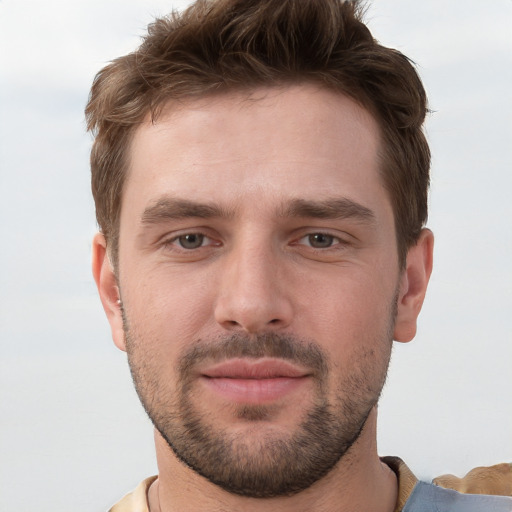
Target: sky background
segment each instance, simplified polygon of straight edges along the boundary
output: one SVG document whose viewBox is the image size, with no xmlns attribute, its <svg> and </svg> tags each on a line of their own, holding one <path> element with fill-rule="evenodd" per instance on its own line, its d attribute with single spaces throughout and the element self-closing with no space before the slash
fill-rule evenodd
<svg viewBox="0 0 512 512">
<path fill-rule="evenodd" d="M 94 74 L 110 60 L 136 48 L 149 20 L 185 2 L 149 0 L 0 0 L 0 493 L 2 510 L 73 512 L 104 511 L 141 480 L 156 472 L 151 427 L 133 391 L 124 353 L 114 348 L 90 272 L 91 239 L 96 229 L 89 185 L 88 154 L 92 139 L 85 131 L 83 111 Z M 512 460 L 512 326 L 512 151 L 512 1 L 436 0 L 375 0 L 366 17 L 379 42 L 398 49 L 415 60 L 430 97 L 431 114 L 426 127 L 433 155 L 430 225 L 436 236 L 434 274 L 414 342 L 396 346 L 380 409 L 379 452 L 403 457 L 417 475 L 425 479 L 450 471 L 461 476 L 472 467 Z"/>
</svg>

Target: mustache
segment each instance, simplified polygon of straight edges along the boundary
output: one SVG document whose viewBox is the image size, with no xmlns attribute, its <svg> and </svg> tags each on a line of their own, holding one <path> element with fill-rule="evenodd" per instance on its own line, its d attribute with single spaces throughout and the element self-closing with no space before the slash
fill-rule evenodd
<svg viewBox="0 0 512 512">
<path fill-rule="evenodd" d="M 179 359 L 178 370 L 182 376 L 188 375 L 196 365 L 206 362 L 218 362 L 233 358 L 240 358 L 257 359 L 267 357 L 284 359 L 292 363 L 300 364 L 310 370 L 315 375 L 322 376 L 328 372 L 327 357 L 323 350 L 314 342 L 297 338 L 293 336 L 274 333 L 263 333 L 256 335 L 251 335 L 240 333 L 236 333 L 211 340 L 198 340 L 193 345 L 186 348 Z"/>
</svg>

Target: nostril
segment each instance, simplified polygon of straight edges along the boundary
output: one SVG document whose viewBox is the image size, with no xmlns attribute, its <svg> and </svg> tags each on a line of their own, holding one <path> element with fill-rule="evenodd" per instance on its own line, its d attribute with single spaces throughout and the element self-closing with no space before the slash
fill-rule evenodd
<svg viewBox="0 0 512 512">
<path fill-rule="evenodd" d="M 279 319 L 272 319 L 269 323 L 273 324 L 278 323 L 279 323 Z"/>
</svg>

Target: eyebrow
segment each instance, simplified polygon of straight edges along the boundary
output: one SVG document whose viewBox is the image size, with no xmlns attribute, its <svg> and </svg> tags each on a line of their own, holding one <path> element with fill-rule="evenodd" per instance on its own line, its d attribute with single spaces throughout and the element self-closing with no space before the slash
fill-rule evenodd
<svg viewBox="0 0 512 512">
<path fill-rule="evenodd" d="M 233 216 L 233 212 L 228 211 L 214 204 L 200 203 L 188 200 L 167 197 L 163 197 L 153 204 L 147 207 L 144 211 L 141 219 L 143 224 L 156 224 L 171 220 L 178 220 L 188 218 L 229 218 Z"/>
<path fill-rule="evenodd" d="M 348 198 L 334 198 L 318 201 L 299 199 L 294 199 L 283 209 L 282 216 L 289 217 L 299 217 L 323 219 L 341 219 L 350 218 L 370 224 L 376 223 L 376 216 L 372 210 Z"/>
<path fill-rule="evenodd" d="M 331 198 L 331 199 L 316 201 L 317 200 L 294 199 L 282 205 L 278 211 L 279 217 L 330 219 L 342 219 L 349 218 L 371 224 L 375 223 L 376 217 L 372 210 L 348 198 Z M 201 218 L 205 219 L 218 218 L 232 218 L 235 214 L 235 210 L 228 210 L 216 204 L 202 203 L 183 199 L 168 197 L 162 197 L 145 209 L 142 215 L 142 223 L 147 225 L 156 224 L 172 220 L 180 220 L 188 218 Z"/>
</svg>

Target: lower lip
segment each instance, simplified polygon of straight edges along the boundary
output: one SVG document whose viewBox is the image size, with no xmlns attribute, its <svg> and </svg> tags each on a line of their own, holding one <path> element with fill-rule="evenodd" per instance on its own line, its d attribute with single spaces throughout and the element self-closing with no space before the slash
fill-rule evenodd
<svg viewBox="0 0 512 512">
<path fill-rule="evenodd" d="M 264 404 L 278 400 L 283 397 L 296 390 L 306 382 L 309 377 L 282 377 L 259 379 L 247 379 L 215 377 L 204 377 L 203 380 L 205 385 L 215 393 L 228 400 L 240 403 L 249 404 Z"/>
</svg>

